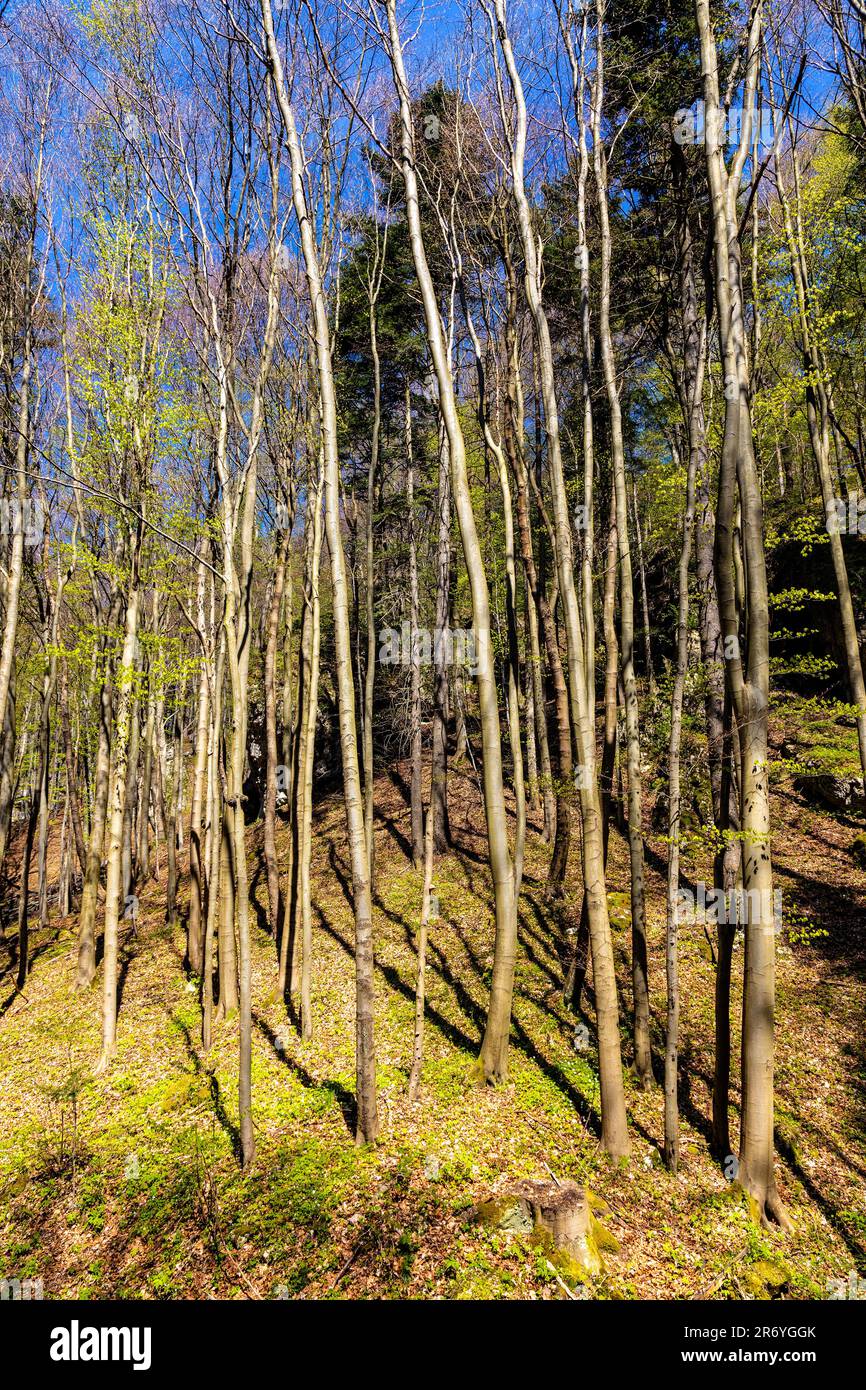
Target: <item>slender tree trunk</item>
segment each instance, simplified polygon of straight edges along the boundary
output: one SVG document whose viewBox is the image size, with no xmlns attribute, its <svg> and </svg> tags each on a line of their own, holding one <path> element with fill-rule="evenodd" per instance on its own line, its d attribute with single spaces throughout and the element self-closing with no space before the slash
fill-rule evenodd
<svg viewBox="0 0 866 1390">
<path fill-rule="evenodd" d="M 323 538 L 322 497 L 324 486 L 324 458 L 320 450 L 319 475 L 314 495 L 313 532 L 309 578 L 309 681 L 303 704 L 304 724 L 300 769 L 302 796 L 301 813 L 299 818 L 301 918 L 301 1032 L 304 1039 L 312 1038 L 312 998 L 313 952 L 311 878 L 313 782 L 314 778 L 316 727 L 317 720 L 321 633 L 319 580 Z"/>
<path fill-rule="evenodd" d="M 72 859 L 72 837 L 70 825 L 70 816 L 68 800 L 65 805 L 61 829 L 59 862 L 60 860 L 60 871 L 58 883 L 58 915 L 60 919 L 64 919 L 69 915 L 71 907 Z"/>
<path fill-rule="evenodd" d="M 16 985 L 20 991 L 26 983 L 29 966 L 29 884 L 32 853 L 39 813 L 39 799 L 38 788 L 34 786 L 31 791 L 26 830 L 22 850 L 22 859 L 20 869 L 17 930 L 17 968 Z"/>
<path fill-rule="evenodd" d="M 285 609 L 283 639 L 283 683 L 281 701 L 280 764 L 287 768 L 293 767 L 292 732 L 294 725 L 294 715 L 292 693 L 294 676 L 293 672 L 292 645 L 294 625 L 292 577 L 291 566 L 289 563 L 285 584 Z"/>
<path fill-rule="evenodd" d="M 375 503 L 379 464 L 379 447 L 381 423 L 381 376 L 377 337 L 375 294 L 371 291 L 369 311 L 369 325 L 371 352 L 373 367 L 373 413 L 370 462 L 368 477 L 365 537 L 365 609 L 367 648 L 364 676 L 363 719 L 364 819 L 369 865 L 369 876 L 371 888 L 375 880 L 374 814 L 374 764 L 373 731 L 376 654 L 375 611 L 375 568 L 374 547 Z"/>
<path fill-rule="evenodd" d="M 276 696 L 276 662 L 280 616 L 291 533 L 291 525 L 278 533 L 273 586 L 268 612 L 264 672 L 265 717 L 266 723 L 266 777 L 264 807 L 264 854 L 267 880 L 269 926 L 275 941 L 279 940 L 283 927 L 284 910 L 276 845 L 276 814 L 278 751 Z"/>
<path fill-rule="evenodd" d="M 122 838 L 121 873 L 121 895 L 125 902 L 127 898 L 132 892 L 135 879 L 135 859 L 133 853 L 133 816 L 136 794 L 138 789 L 140 738 L 139 733 L 139 700 L 136 679 L 136 686 L 130 718 L 130 742 L 124 806 L 124 816 Z"/>
<path fill-rule="evenodd" d="M 103 971 L 102 1024 L 102 1047 L 96 1070 L 100 1074 L 106 1071 L 115 1054 L 116 1040 L 119 930 L 123 821 L 130 739 L 130 731 L 135 689 L 135 662 L 138 633 L 140 594 L 138 569 L 141 540 L 141 523 L 133 539 L 123 645 L 118 675 L 118 694 L 116 715 L 106 882 Z"/>
<path fill-rule="evenodd" d="M 179 687 L 176 693 L 177 705 L 174 712 L 172 782 L 170 796 L 170 811 L 167 816 L 166 835 L 167 869 L 166 910 L 166 922 L 174 927 L 177 921 L 178 855 L 178 829 L 182 821 L 183 803 L 183 752 L 184 742 L 183 733 L 185 690 Z"/>
<path fill-rule="evenodd" d="M 666 961 L 667 1011 L 664 1087 L 664 1155 L 667 1166 L 674 1173 L 678 1171 L 679 1155 L 678 1054 L 680 999 L 678 951 L 678 904 L 681 824 L 680 815 L 680 761 L 683 699 L 688 660 L 689 579 L 695 515 L 695 480 L 703 453 L 703 412 L 700 406 L 706 359 L 706 322 L 702 326 L 699 341 L 695 343 L 696 317 L 693 304 L 687 303 L 688 287 L 682 296 L 687 309 L 684 318 L 685 352 L 695 363 L 686 374 L 690 381 L 690 395 L 686 402 L 689 451 L 683 531 L 678 578 L 678 604 L 676 666 L 671 703 L 671 726 L 669 742 L 669 802 Z M 687 222 L 682 232 L 686 239 L 690 236 Z M 682 259 L 689 266 L 688 250 Z M 635 495 L 635 512 L 637 525 L 637 499 Z"/>
<path fill-rule="evenodd" d="M 735 886 L 740 858 L 739 821 L 737 786 L 732 759 L 731 711 L 725 690 L 724 653 L 714 570 L 715 517 L 709 494 L 709 458 L 703 404 L 698 386 L 701 333 L 698 317 L 692 236 L 687 221 L 683 227 L 681 288 L 684 343 L 682 405 L 687 424 L 690 453 L 695 452 L 696 517 L 693 532 L 700 641 L 705 680 L 705 711 L 710 787 L 714 821 L 722 839 L 714 858 L 714 888 L 729 895 Z M 735 928 L 722 915 L 717 927 L 715 986 L 715 1033 L 711 1148 L 721 1160 L 730 1154 L 729 1105 L 731 1041 L 730 1036 L 730 996 Z"/>
<path fill-rule="evenodd" d="M 424 872 L 421 910 L 418 936 L 415 1005 L 415 1027 L 413 1045 L 413 1055 L 408 1086 L 408 1098 L 410 1103 L 417 1101 L 423 1060 L 426 961 L 434 856 L 432 808 L 428 808 L 424 841 Z"/>
<path fill-rule="evenodd" d="M 539 784 L 537 738 L 536 740 L 536 720 L 532 670 L 532 658 L 530 653 L 524 657 L 523 686 L 523 701 L 525 713 L 527 805 L 532 816 L 537 816 L 542 808 Z"/>
<path fill-rule="evenodd" d="M 513 188 L 525 268 L 525 293 L 533 319 L 547 439 L 547 453 L 553 503 L 557 571 L 564 614 L 568 653 L 570 706 L 580 772 L 578 777 L 583 827 L 584 880 L 588 897 L 597 1015 L 603 1147 L 613 1157 L 624 1157 L 629 1151 L 621 1057 L 615 971 L 603 863 L 600 808 L 596 772 L 594 712 L 588 701 L 582 628 L 574 579 L 573 550 L 561 450 L 553 357 L 549 327 L 541 296 L 541 269 L 524 182 L 527 118 L 523 89 L 508 35 L 504 0 L 495 0 L 496 32 L 492 37 L 502 49 L 515 105 L 514 131 L 510 151 Z"/>
<path fill-rule="evenodd" d="M 206 866 L 205 849 L 202 841 L 203 823 L 203 808 L 208 755 L 209 701 L 207 658 L 202 655 L 198 691 L 195 744 L 195 760 L 192 780 L 189 843 L 190 896 L 187 937 L 187 960 L 191 972 L 196 975 L 202 975 L 203 925 L 204 916 Z M 203 633 L 203 598 L 198 612 Z"/>
<path fill-rule="evenodd" d="M 212 691 L 208 765 L 208 795 L 210 831 L 210 862 L 208 876 L 207 909 L 203 958 L 202 981 L 203 1014 L 202 1027 L 202 1042 L 205 1052 L 209 1051 L 212 1038 L 213 1008 L 213 974 L 214 940 L 217 935 L 221 901 L 220 894 L 220 865 L 222 854 L 222 834 L 221 785 L 217 769 L 222 719 L 224 672 L 225 635 L 221 629 L 219 638 L 217 655 L 212 674 Z"/>
<path fill-rule="evenodd" d="M 610 272 L 611 250 L 606 156 L 602 140 L 601 117 L 604 94 L 603 38 L 605 0 L 596 0 L 596 66 L 592 108 L 593 157 L 600 235 L 599 332 L 603 372 L 610 414 L 611 454 L 616 501 L 620 575 L 620 656 L 625 702 L 628 785 L 628 830 L 631 876 L 632 958 L 634 1069 L 640 1086 L 649 1087 L 653 1081 L 649 1028 L 649 998 L 646 923 L 644 895 L 644 853 L 642 823 L 642 785 L 639 711 L 634 662 L 633 580 L 628 527 L 628 506 L 621 408 L 610 322 Z"/>
<path fill-rule="evenodd" d="M 218 911 L 218 959 L 219 993 L 216 1016 L 219 1021 L 236 1012 L 239 1003 L 237 949 L 235 928 L 236 910 L 235 882 L 236 878 L 233 808 L 229 799 L 230 792 L 223 788 L 222 811 L 216 837 L 220 844 L 218 875 L 213 881 L 218 887 L 216 896 Z M 217 737 L 217 750 L 222 747 L 230 760 L 230 750 L 227 746 L 228 740 Z"/>
<path fill-rule="evenodd" d="M 138 812 L 138 829 L 136 858 L 139 881 L 145 883 L 150 873 L 150 809 L 153 773 L 154 734 L 155 716 L 155 700 L 150 671 L 148 666 L 148 691 L 145 722 L 142 743 L 142 770 Z"/>
<path fill-rule="evenodd" d="M 55 681 L 56 656 L 51 656 L 49 662 L 43 693 L 40 728 L 40 751 L 38 793 L 39 823 L 37 858 L 38 868 L 38 912 L 40 929 L 45 929 L 49 923 L 47 857 L 49 829 L 50 799 L 49 787 L 51 743 L 50 711 Z"/>
<path fill-rule="evenodd" d="M 541 620 L 548 666 L 554 694 L 557 740 L 557 779 L 554 808 L 551 817 L 554 828 L 554 847 L 548 872 L 546 891 L 549 897 L 560 893 L 566 870 L 570 843 L 572 755 L 569 697 L 552 612 L 537 573 L 534 557 L 528 495 L 529 476 L 523 449 L 523 395 L 520 380 L 514 315 L 516 311 L 512 268 L 509 260 L 506 268 L 510 284 L 507 330 L 509 334 L 509 408 L 506 421 L 505 444 L 516 482 L 516 506 L 520 552 L 533 612 L 530 618 L 530 643 L 534 627 L 536 647 L 538 643 L 538 616 Z M 543 713 L 545 707 L 539 653 L 536 697 Z M 552 777 L 548 795 L 553 795 Z"/>
<path fill-rule="evenodd" d="M 458 414 L 451 371 L 439 309 L 423 241 L 415 160 L 415 141 L 408 86 L 396 16 L 396 0 L 387 0 L 386 7 L 391 69 L 399 103 L 400 165 L 403 178 L 411 251 L 423 303 L 428 339 L 438 387 L 439 405 L 448 439 L 453 494 L 463 545 L 470 590 L 477 661 L 476 674 L 483 747 L 484 800 L 495 907 L 494 959 L 490 1001 L 480 1061 L 485 1080 L 498 1082 L 507 1076 L 507 1056 L 517 938 L 513 870 L 509 848 L 504 793 L 498 698 L 492 659 L 488 586 L 481 554 L 468 479 L 465 442 Z"/>
<path fill-rule="evenodd" d="M 30 406 L 30 388 L 34 354 L 33 327 L 32 277 L 34 265 L 37 209 L 34 205 L 21 275 L 24 292 L 23 350 L 15 442 L 16 504 L 13 510 L 12 532 L 4 594 L 4 628 L 0 659 L 0 730 L 5 726 L 7 704 L 10 696 L 19 612 L 19 604 L 24 565 L 24 540 L 28 510 L 27 471 L 31 429 Z M 40 148 L 39 166 L 41 171 L 42 156 Z"/>
<path fill-rule="evenodd" d="M 67 661 L 61 658 L 59 682 L 59 697 L 61 728 L 63 740 L 66 773 L 67 796 L 76 852 L 82 875 L 86 870 L 87 856 L 78 791 L 76 758 L 70 718 Z"/>
<path fill-rule="evenodd" d="M 419 867 L 424 857 L 424 841 L 421 778 L 422 739 L 421 716 L 421 657 L 418 628 L 419 614 L 419 597 L 416 528 L 414 508 L 414 468 L 410 387 L 407 380 L 405 392 L 405 430 L 407 465 L 407 505 L 409 532 L 410 639 L 411 644 L 410 665 L 411 682 L 410 707 L 411 790 L 410 797 L 412 856 L 415 867 Z"/>
<path fill-rule="evenodd" d="M 445 853 L 450 848 L 451 836 L 448 812 L 448 758 L 449 676 L 445 642 L 434 643 L 433 690 L 432 773 L 431 801 L 435 853 Z M 438 525 L 436 560 L 436 586 L 435 631 L 441 634 L 448 625 L 450 609 L 451 533 L 451 486 L 447 434 L 440 420 L 439 429 L 439 460 L 436 502 Z"/>
<path fill-rule="evenodd" d="M 88 843 L 87 864 L 83 887 L 79 923 L 76 989 L 89 988 L 96 973 L 96 944 L 95 921 L 108 807 L 111 745 L 111 729 L 113 702 L 111 671 L 105 642 L 101 653 L 106 663 L 101 686 L 98 715 L 99 721 L 97 753 L 95 768 L 90 838 Z M 122 595 L 114 593 L 105 626 L 110 630 L 118 623 Z"/>
<path fill-rule="evenodd" d="M 656 680 L 653 666 L 651 640 L 648 597 L 637 486 L 636 480 L 633 480 L 632 496 L 635 533 L 638 561 L 643 623 L 644 657 L 650 695 L 654 697 L 656 690 Z"/>
<path fill-rule="evenodd" d="M 617 695 L 619 671 L 619 658 L 615 618 L 617 577 L 617 535 L 615 498 L 612 498 L 605 563 L 603 597 L 603 634 L 606 653 L 604 695 L 604 737 L 599 782 L 602 825 L 603 864 L 606 871 L 617 746 Z M 564 998 L 575 1011 L 579 1011 L 589 962 L 590 938 L 588 908 L 588 895 L 584 891 L 577 935 L 563 992 Z"/>
<path fill-rule="evenodd" d="M 715 283 L 725 377 L 725 426 L 720 469 L 717 516 L 716 573 L 723 632 L 732 654 L 726 663 L 726 678 L 739 734 L 743 877 L 744 887 L 761 906 L 749 912 L 745 930 L 741 1130 L 738 1178 L 763 1219 L 789 1225 L 775 1182 L 773 1132 L 775 981 L 775 956 L 767 746 L 769 682 L 769 621 L 762 507 L 752 438 L 748 352 L 745 338 L 737 196 L 748 151 L 760 56 L 762 15 L 760 5 L 752 12 L 747 43 L 741 140 L 728 171 L 720 143 L 720 104 L 716 47 L 707 0 L 696 0 L 705 107 L 705 153 L 714 227 Z M 734 551 L 735 487 L 739 490 L 744 542 L 748 613 L 745 660 L 740 656 Z"/>
<path fill-rule="evenodd" d="M 355 925 L 357 1141 L 373 1142 L 379 1129 L 376 1086 L 373 1007 L 374 999 L 374 969 L 370 870 L 359 769 L 346 568 L 341 532 L 339 488 L 340 468 L 337 445 L 337 416 L 328 315 L 315 240 L 306 201 L 304 161 L 292 107 L 287 95 L 280 52 L 275 37 L 269 0 L 262 0 L 262 13 L 274 89 L 283 120 L 290 157 L 293 204 L 299 227 L 312 314 L 322 416 L 321 425 L 325 467 L 326 529 L 331 568 L 336 666 L 347 831 L 352 869 Z"/>
<path fill-rule="evenodd" d="M 15 789 L 15 745 L 16 741 L 15 718 L 16 693 L 15 676 L 15 667 L 13 663 L 4 723 L 0 728 L 0 878 L 5 862 L 5 855 L 12 815 Z M 2 923 L 0 923 L 0 939 L 2 939 Z"/>
<path fill-rule="evenodd" d="M 517 589 L 512 498 L 505 453 L 490 424 L 490 406 L 487 398 L 485 374 L 480 341 L 475 329 L 461 272 L 459 282 L 464 316 L 475 353 L 478 388 L 478 418 L 485 444 L 485 459 L 495 461 L 502 500 L 502 513 L 505 549 L 504 553 L 507 649 L 506 681 L 509 742 L 512 760 L 516 821 L 513 858 L 515 912 L 519 901 L 522 880 L 526 830 L 526 806 L 523 760 L 520 730 L 519 637 L 517 627 Z"/>
<path fill-rule="evenodd" d="M 48 595 L 44 644 L 47 654 L 41 701 L 39 733 L 38 811 L 39 816 L 38 867 L 38 907 L 40 928 L 45 929 L 49 922 L 47 857 L 50 807 L 51 707 L 56 684 L 58 660 L 58 625 L 65 579 L 60 579 L 56 595 Z"/>
</svg>

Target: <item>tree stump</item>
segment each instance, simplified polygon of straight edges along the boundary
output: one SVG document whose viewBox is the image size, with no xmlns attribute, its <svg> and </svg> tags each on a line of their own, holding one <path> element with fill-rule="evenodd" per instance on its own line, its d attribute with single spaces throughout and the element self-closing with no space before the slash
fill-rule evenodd
<svg viewBox="0 0 866 1390">
<path fill-rule="evenodd" d="M 476 1208 L 476 1219 L 487 1225 L 525 1235 L 548 1251 L 552 1263 L 573 1282 L 579 1282 L 589 1274 L 597 1273 L 603 1268 L 600 1249 L 616 1249 L 616 1243 L 600 1224 L 593 1213 L 593 1201 L 585 1188 L 570 1180 L 559 1183 L 552 1180 L 519 1180 Z"/>
</svg>

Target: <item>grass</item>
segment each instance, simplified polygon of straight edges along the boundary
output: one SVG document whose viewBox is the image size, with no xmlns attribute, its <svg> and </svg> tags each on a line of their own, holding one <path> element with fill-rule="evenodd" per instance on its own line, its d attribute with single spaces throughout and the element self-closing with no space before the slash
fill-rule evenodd
<svg viewBox="0 0 866 1390">
<path fill-rule="evenodd" d="M 352 922 L 342 806 L 336 797 L 319 804 L 314 827 L 314 1040 L 301 1043 L 278 995 L 274 944 L 258 924 L 253 941 L 255 1166 L 247 1176 L 237 1167 L 237 1020 L 219 1025 L 210 1055 L 201 1053 L 198 987 L 183 971 L 184 936 L 161 923 L 164 879 L 145 888 L 123 983 L 116 1063 L 103 1079 L 92 1075 L 99 1044 L 97 992 L 74 994 L 75 920 L 33 937 L 33 969 L 21 994 L 7 969 L 0 986 L 0 1276 L 43 1279 L 47 1298 L 330 1297 L 565 1298 L 549 1255 L 525 1237 L 473 1223 L 472 1208 L 513 1178 L 554 1176 L 586 1183 L 610 1208 L 604 1220 L 618 1247 L 604 1252 L 604 1269 L 578 1288 L 579 1298 L 825 1297 L 831 1280 L 866 1268 L 863 1011 L 866 877 L 849 850 L 862 825 L 806 805 L 781 764 L 773 801 L 775 870 L 787 911 L 778 953 L 777 1126 L 779 1184 L 796 1224 L 792 1237 L 759 1230 L 706 1148 L 712 1052 L 713 955 L 700 928 L 682 931 L 681 1170 L 675 1179 L 660 1165 L 663 1101 L 660 1086 L 646 1094 L 626 1082 L 633 1157 L 616 1168 L 601 1153 L 597 1138 L 598 1084 L 592 1009 L 582 1019 L 589 1040 L 576 1045 L 576 1019 L 560 1002 L 565 933 L 580 910 L 575 848 L 564 903 L 549 905 L 543 892 L 548 850 L 534 829 L 527 848 L 508 1084 L 479 1090 L 473 1071 L 485 1015 L 493 946 L 493 917 L 478 792 L 472 776 L 455 769 L 450 790 L 457 851 L 437 861 L 434 887 L 440 913 L 430 932 L 425 1062 L 420 1103 L 405 1100 L 412 1045 L 415 947 L 422 883 L 404 855 L 408 819 L 401 768 L 379 778 L 375 915 L 377 1068 L 383 1136 L 371 1149 L 356 1148 L 350 1132 L 354 1079 Z M 647 823 L 647 883 L 655 1069 L 660 1077 L 664 1015 L 664 844 Z M 628 851 L 612 831 L 610 886 L 622 999 L 623 1050 L 628 1061 Z M 737 951 L 732 1019 L 737 1054 L 742 952 Z M 685 878 L 707 874 L 699 846 L 684 857 Z M 777 749 L 797 711 L 785 711 L 773 733 Z M 250 864 L 260 852 L 260 827 L 250 829 Z"/>
</svg>

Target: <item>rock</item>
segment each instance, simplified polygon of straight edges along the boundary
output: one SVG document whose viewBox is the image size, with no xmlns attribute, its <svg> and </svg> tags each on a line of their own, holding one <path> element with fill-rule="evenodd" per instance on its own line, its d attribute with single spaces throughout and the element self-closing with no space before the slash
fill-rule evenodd
<svg viewBox="0 0 866 1390">
<path fill-rule="evenodd" d="M 795 779 L 795 786 L 809 801 L 816 802 L 835 810 L 859 810 L 866 809 L 866 795 L 862 778 L 844 777 L 831 774 L 817 774 L 809 776 L 802 776 Z"/>
<path fill-rule="evenodd" d="M 618 1249 L 617 1241 L 601 1226 L 594 1210 L 606 1210 L 586 1189 L 571 1181 L 557 1183 L 551 1180 L 524 1180 L 511 1184 L 507 1189 L 478 1206 L 474 1218 L 486 1225 L 526 1235 L 547 1253 L 551 1263 L 572 1284 L 583 1282 L 588 1275 L 598 1273 L 603 1267 L 600 1251 Z"/>
<path fill-rule="evenodd" d="M 745 1268 L 741 1278 L 746 1289 L 755 1299 L 762 1300 L 781 1299 L 789 1285 L 789 1273 L 783 1265 L 766 1260 L 760 1260 Z"/>
</svg>

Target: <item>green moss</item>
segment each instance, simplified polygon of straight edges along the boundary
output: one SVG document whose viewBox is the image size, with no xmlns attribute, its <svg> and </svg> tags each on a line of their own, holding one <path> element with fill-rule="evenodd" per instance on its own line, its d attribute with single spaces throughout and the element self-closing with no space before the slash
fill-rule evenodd
<svg viewBox="0 0 866 1390">
<path fill-rule="evenodd" d="M 783 1264 L 762 1259 L 747 1267 L 741 1277 L 745 1287 L 756 1299 L 765 1300 L 780 1297 L 790 1282 L 790 1274 Z"/>
<path fill-rule="evenodd" d="M 470 1075 L 473 1085 L 478 1086 L 484 1086 L 485 1082 L 484 1067 L 480 1057 L 475 1058 L 470 1067 Z"/>
<path fill-rule="evenodd" d="M 533 1232 L 533 1222 L 527 1215 L 524 1206 L 514 1197 L 506 1197 L 492 1198 L 480 1204 L 474 1214 L 474 1219 L 481 1224 L 492 1229 L 501 1229 L 514 1232 Z"/>
<path fill-rule="evenodd" d="M 209 1105 L 211 1101 L 211 1090 L 206 1078 L 195 1074 L 186 1074 L 171 1078 L 162 1084 L 162 1094 L 159 1101 L 160 1107 L 164 1112 L 175 1110 L 186 1110 L 192 1107 Z"/>
<path fill-rule="evenodd" d="M 629 926 L 631 922 L 631 901 L 629 892 L 609 891 L 607 895 L 609 916 L 612 928 L 623 929 Z"/>
<path fill-rule="evenodd" d="M 613 1234 L 602 1224 L 591 1211 L 590 1216 L 590 1227 L 589 1238 L 600 1256 L 602 1252 L 609 1253 L 617 1253 L 620 1248 L 620 1243 Z"/>
<path fill-rule="evenodd" d="M 605 1200 L 593 1191 L 587 1187 L 585 1190 L 587 1202 L 591 1211 L 599 1216 L 609 1215 L 610 1210 Z"/>
</svg>

